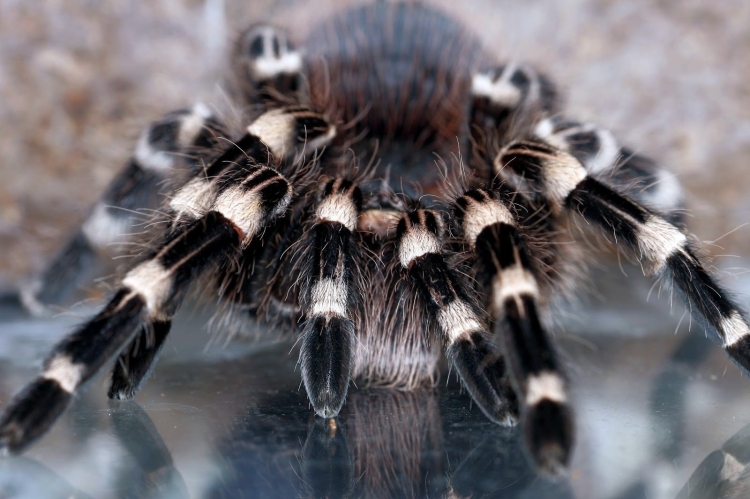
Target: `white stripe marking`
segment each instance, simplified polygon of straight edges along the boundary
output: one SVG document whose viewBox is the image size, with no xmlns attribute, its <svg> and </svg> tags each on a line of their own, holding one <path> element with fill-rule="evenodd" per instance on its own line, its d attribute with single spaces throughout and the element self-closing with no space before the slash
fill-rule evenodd
<svg viewBox="0 0 750 499">
<path fill-rule="evenodd" d="M 661 211 L 669 211 L 679 208 L 683 199 L 683 193 L 680 184 L 675 175 L 665 170 L 658 170 L 656 173 L 657 178 L 650 190 L 644 190 L 642 196 L 646 203 Z"/>
<path fill-rule="evenodd" d="M 151 315 L 160 313 L 173 288 L 173 276 L 171 272 L 163 267 L 157 260 L 149 260 L 139 265 L 127 273 L 122 282 L 122 285 L 139 294 L 144 299 Z"/>
<path fill-rule="evenodd" d="M 721 322 L 721 332 L 724 337 L 724 346 L 729 347 L 740 341 L 750 333 L 750 328 L 737 311 L 733 311 L 729 318 L 723 318 Z"/>
<path fill-rule="evenodd" d="M 102 204 L 98 204 L 83 225 L 81 230 L 88 240 L 93 245 L 99 248 L 104 248 L 109 244 L 122 241 L 124 237 L 130 234 L 133 229 L 133 224 L 132 215 L 123 211 L 121 216 L 114 216 L 110 214 L 107 207 Z"/>
<path fill-rule="evenodd" d="M 441 253 L 441 244 L 439 240 L 435 235 L 424 228 L 419 226 L 412 226 L 404 235 L 401 240 L 399 247 L 399 258 L 401 263 L 404 268 L 408 268 L 409 264 L 415 259 L 426 254 L 433 253 Z"/>
<path fill-rule="evenodd" d="M 587 177 L 587 171 L 575 157 L 563 151 L 559 151 L 555 157 L 546 158 L 544 162 L 544 183 L 547 193 L 548 198 L 559 206 L 562 206 L 567 197 L 577 186 L 582 181 Z"/>
<path fill-rule="evenodd" d="M 246 238 L 250 238 L 262 230 L 263 225 L 264 211 L 262 205 L 262 199 L 257 190 L 247 190 L 237 187 L 232 187 L 224 191 L 217 199 L 213 208 L 227 218 L 245 234 Z"/>
<path fill-rule="evenodd" d="M 464 234 L 468 240 L 472 248 L 474 247 L 478 236 L 484 228 L 495 223 L 502 223 L 514 225 L 513 217 L 510 211 L 502 203 L 497 200 L 493 199 L 481 202 L 469 197 L 465 197 L 469 203 L 464 213 L 463 228 Z"/>
<path fill-rule="evenodd" d="M 49 362 L 48 366 L 42 375 L 42 378 L 56 381 L 62 389 L 69 393 L 73 393 L 80 383 L 85 371 L 85 365 L 73 363 L 67 356 L 59 356 L 54 358 Z"/>
<path fill-rule="evenodd" d="M 495 104 L 508 108 L 514 108 L 520 103 L 522 96 L 520 89 L 510 83 L 508 75 L 512 75 L 513 71 L 506 68 L 499 79 L 494 82 L 488 74 L 475 74 L 472 79 L 472 86 L 471 91 L 474 96 L 487 98 Z"/>
<path fill-rule="evenodd" d="M 310 317 L 329 315 L 333 315 L 348 318 L 347 307 L 348 291 L 345 283 L 341 281 L 330 278 L 322 279 L 312 287 L 312 305 L 309 314 Z"/>
<path fill-rule="evenodd" d="M 316 212 L 319 221 L 329 221 L 341 223 L 350 230 L 354 231 L 357 225 L 358 213 L 354 202 L 351 197 L 345 194 L 334 194 L 322 199 Z"/>
<path fill-rule="evenodd" d="M 134 155 L 136 161 L 140 164 L 143 169 L 152 171 L 159 175 L 166 175 L 174 166 L 175 159 L 172 153 L 158 150 L 152 147 L 149 142 L 150 128 L 141 135 L 137 143 Z"/>
<path fill-rule="evenodd" d="M 553 119 L 547 118 L 540 121 L 535 127 L 533 132 L 536 137 L 549 141 L 554 133 L 555 125 Z"/>
<path fill-rule="evenodd" d="M 205 104 L 198 102 L 192 107 L 191 112 L 184 117 L 181 121 L 177 140 L 179 145 L 183 148 L 191 146 L 202 130 L 207 119 L 211 117 L 211 111 Z"/>
<path fill-rule="evenodd" d="M 282 55 L 278 58 L 274 57 L 263 57 L 256 59 L 250 64 L 250 68 L 253 78 L 257 81 L 261 81 L 269 79 L 281 74 L 292 74 L 299 73 L 302 67 L 302 59 L 300 53 L 296 51 L 289 51 Z"/>
<path fill-rule="evenodd" d="M 640 226 L 637 232 L 638 244 L 642 254 L 646 259 L 655 265 L 654 271 L 657 272 L 663 267 L 667 259 L 678 251 L 685 247 L 687 243 L 687 236 L 674 226 L 657 215 L 652 215 L 645 223 Z"/>
<path fill-rule="evenodd" d="M 600 145 L 599 150 L 594 158 L 587 162 L 586 166 L 589 172 L 594 175 L 612 168 L 620 155 L 620 148 L 613 134 L 609 130 L 600 129 L 594 125 L 590 124 L 586 127 L 590 127 L 592 131 L 596 131 Z"/>
<path fill-rule="evenodd" d="M 438 312 L 438 322 L 443 332 L 449 339 L 450 343 L 453 343 L 462 337 L 469 335 L 470 333 L 485 330 L 478 317 L 467 303 L 460 299 L 456 299 Z"/>
<path fill-rule="evenodd" d="M 567 398 L 564 383 L 561 377 L 553 372 L 546 371 L 529 377 L 527 383 L 526 404 L 530 406 L 535 405 L 545 399 L 561 403 L 567 403 Z"/>
<path fill-rule="evenodd" d="M 190 220 L 194 220 L 203 216 L 210 208 L 214 200 L 216 191 L 215 183 L 203 178 L 197 178 L 190 181 L 177 191 L 169 203 L 170 208 L 174 211 L 177 219 L 186 218 Z"/>
<path fill-rule="evenodd" d="M 519 265 L 515 265 L 502 270 L 493 280 L 493 293 L 495 297 L 495 304 L 497 310 L 501 310 L 506 300 L 511 297 L 516 297 L 522 295 L 528 295 L 534 298 L 539 297 L 539 290 L 536 280 L 531 272 Z"/>
<path fill-rule="evenodd" d="M 554 120 L 549 118 L 539 122 L 534 129 L 534 135 L 556 148 L 569 153 L 572 149 L 569 137 L 576 134 L 595 132 L 599 142 L 599 149 L 594 157 L 586 162 L 585 167 L 593 176 L 613 167 L 620 154 L 620 148 L 614 136 L 610 131 L 600 128 L 594 124 L 589 123 L 571 126 L 556 131 Z"/>
<path fill-rule="evenodd" d="M 733 456 L 725 451 L 721 451 L 724 453 L 724 462 L 719 474 L 722 482 L 735 482 L 739 480 L 741 476 L 746 470 L 746 466 Z M 725 483 L 723 487 L 729 488 Z"/>
<path fill-rule="evenodd" d="M 274 109 L 263 114 L 247 127 L 249 133 L 258 137 L 269 149 L 274 156 L 281 158 L 287 154 L 294 148 L 296 137 L 295 123 L 296 119 L 289 113 L 282 109 Z"/>
<path fill-rule="evenodd" d="M 250 190 L 246 190 L 240 187 L 233 187 L 226 190 L 218 197 L 212 210 L 218 211 L 242 231 L 245 236 L 242 244 L 245 244 L 262 231 L 268 218 L 277 216 L 283 213 L 291 201 L 292 194 L 289 186 L 288 192 L 270 213 L 265 213 L 262 204 L 263 200 L 261 194 L 262 190 L 259 186 Z"/>
</svg>

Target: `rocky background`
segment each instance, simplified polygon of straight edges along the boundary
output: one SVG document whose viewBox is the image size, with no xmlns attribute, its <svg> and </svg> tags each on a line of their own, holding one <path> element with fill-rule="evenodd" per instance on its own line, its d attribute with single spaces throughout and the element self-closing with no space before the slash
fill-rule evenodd
<svg viewBox="0 0 750 499">
<path fill-rule="evenodd" d="M 23 277 L 43 266 L 123 164 L 141 128 L 162 113 L 200 99 L 226 106 L 226 98 L 217 84 L 225 70 L 225 52 L 237 32 L 251 22 L 270 21 L 289 28 L 300 41 L 318 21 L 340 6 L 358 2 L 313 1 L 157 0 L 151 2 L 82 0 L 0 0 L 0 289 L 16 286 Z M 723 267 L 734 267 L 728 255 L 748 256 L 750 234 L 750 174 L 750 3 L 745 0 L 628 1 L 594 0 L 474 0 L 470 2 L 432 1 L 476 31 L 498 57 L 528 60 L 554 77 L 566 94 L 571 115 L 596 122 L 615 131 L 624 143 L 659 160 L 679 176 L 687 191 L 692 229 L 706 242 L 738 229 L 709 248 Z"/>
</svg>

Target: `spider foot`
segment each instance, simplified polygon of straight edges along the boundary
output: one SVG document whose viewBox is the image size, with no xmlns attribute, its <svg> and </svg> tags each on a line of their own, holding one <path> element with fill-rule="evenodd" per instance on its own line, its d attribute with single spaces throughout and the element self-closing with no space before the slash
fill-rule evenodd
<svg viewBox="0 0 750 499">
<path fill-rule="evenodd" d="M 491 347 L 480 334 L 476 333 L 467 338 L 458 340 L 448 348 L 447 355 L 473 399 L 488 418 L 498 424 L 505 426 L 512 426 L 517 423 L 518 413 L 518 404 L 516 396 L 507 379 L 505 362 L 499 352 L 494 354 Z"/>
<path fill-rule="evenodd" d="M 158 355 L 171 328 L 171 320 L 154 321 L 149 325 L 144 327 L 139 337 L 131 343 L 119 357 L 112 370 L 110 386 L 107 397 L 114 400 L 128 400 L 132 399 L 152 370 Z"/>
<path fill-rule="evenodd" d="M 14 403 L 8 408 L 0 421 L 0 452 L 4 455 L 20 453 L 30 444 L 45 433 L 69 405 L 72 399 L 72 394 L 64 389 L 53 379 L 39 378 L 23 390 L 16 398 Z"/>
<path fill-rule="evenodd" d="M 354 343 L 355 326 L 351 320 L 344 318 L 319 316 L 309 320 L 304 329 L 300 357 L 302 376 L 307 393 L 317 415 L 324 418 L 333 418 L 338 414 L 346 398 L 351 373 Z"/>
</svg>

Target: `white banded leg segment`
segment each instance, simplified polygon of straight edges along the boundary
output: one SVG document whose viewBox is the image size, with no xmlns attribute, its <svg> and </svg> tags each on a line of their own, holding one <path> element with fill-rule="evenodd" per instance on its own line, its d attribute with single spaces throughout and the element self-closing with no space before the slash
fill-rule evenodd
<svg viewBox="0 0 750 499">
<path fill-rule="evenodd" d="M 299 52 L 294 50 L 285 33 L 277 28 L 267 25 L 256 25 L 248 29 L 240 39 L 240 47 L 238 47 L 246 58 L 246 62 L 250 76 L 257 82 L 269 80 L 283 74 L 298 74 L 302 68 L 302 58 Z"/>
<path fill-rule="evenodd" d="M 515 136 L 519 130 L 524 130 L 533 125 L 533 121 L 541 114 L 546 115 L 554 114 L 557 109 L 557 93 L 551 82 L 528 66 L 512 63 L 504 66 L 474 74 L 472 78 L 469 128 L 473 143 L 474 153 L 484 158 L 487 162 L 491 162 L 497 150 L 494 138 L 499 137 Z M 487 181 L 494 176 L 488 170 L 485 174 Z"/>
<path fill-rule="evenodd" d="M 87 381 L 102 368 L 105 363 L 131 345 L 137 332 L 146 324 L 169 321 L 180 303 L 190 282 L 212 263 L 227 263 L 240 251 L 242 238 L 241 229 L 223 215 L 211 210 L 202 218 L 188 225 L 180 227 L 166 239 L 148 260 L 137 266 L 126 275 L 121 288 L 101 313 L 58 344 L 44 367 L 48 377 L 41 376 L 15 397 L 0 420 L 0 443 L 11 452 L 19 451 L 45 432 L 66 408 L 71 398 L 70 389 L 74 390 Z M 262 215 L 268 224 L 280 208 L 269 204 Z M 60 358 L 77 369 L 64 377 Z M 152 365 L 150 360 L 139 367 L 144 377 Z M 283 194 L 276 199 L 277 205 L 283 205 L 285 198 Z M 130 380 L 136 389 L 142 378 Z M 121 392 L 115 389 L 112 396 L 121 396 Z M 270 203 L 271 197 L 263 197 L 264 201 Z"/>
<path fill-rule="evenodd" d="M 227 262 L 263 230 L 267 224 L 286 210 L 291 198 L 291 188 L 283 176 L 271 168 L 254 166 L 228 176 L 216 187 L 225 189 L 212 210 L 203 217 L 172 234 L 155 256 L 130 271 L 124 279 L 122 284 L 140 295 L 146 303 L 151 321 L 121 354 L 113 370 L 109 394 L 110 398 L 128 399 L 132 397 L 150 372 L 171 327 L 171 318 L 179 304 L 189 283 L 209 264 Z"/>
<path fill-rule="evenodd" d="M 621 149 L 613 134 L 609 131 L 598 127 L 591 123 L 580 123 L 555 117 L 550 117 L 539 122 L 534 130 L 534 135 L 559 149 L 576 157 L 585 167 L 590 174 L 597 175 L 613 169 L 621 155 Z"/>
<path fill-rule="evenodd" d="M 122 282 L 122 290 L 137 296 L 143 302 L 146 321 L 140 325 L 124 347 L 119 348 L 120 354 L 113 368 L 108 396 L 117 399 L 131 399 L 152 369 L 171 327 L 171 319 L 181 302 L 191 282 L 210 265 L 225 265 L 240 252 L 241 242 L 239 232 L 232 222 L 218 212 L 211 211 L 202 218 L 180 228 L 169 236 L 153 256 L 128 272 Z"/>
<path fill-rule="evenodd" d="M 308 152 L 324 147 L 330 143 L 336 135 L 336 128 L 319 114 L 302 107 L 275 109 L 267 112 L 262 115 L 248 127 L 248 133 L 257 137 L 265 144 L 276 158 L 282 158 L 294 152 L 298 147 Z"/>
<path fill-rule="evenodd" d="M 219 180 L 218 186 L 219 192 L 212 210 L 220 213 L 230 220 L 241 235 L 244 247 L 263 230 L 269 221 L 278 217 L 286 211 L 292 199 L 292 187 L 282 174 L 271 168 L 263 166 L 249 166 Z"/>
<path fill-rule="evenodd" d="M 11 400 L 0 417 L 0 448 L 5 453 L 17 453 L 22 451 L 47 431 L 69 405 L 77 389 L 87 381 L 128 342 L 142 321 L 145 304 L 140 296 L 128 290 L 121 290 L 96 317 L 60 342 L 45 362 L 42 373 Z"/>
<path fill-rule="evenodd" d="M 494 107 L 497 114 L 505 110 L 515 110 L 525 106 L 538 105 L 544 110 L 549 110 L 555 107 L 556 93 L 551 83 L 528 66 L 515 63 L 510 63 L 505 66 L 488 71 L 474 74 L 472 78 L 471 92 L 474 100 L 474 108 Z"/>
<path fill-rule="evenodd" d="M 648 264 L 646 270 L 652 273 L 666 274 L 682 297 L 694 318 L 718 336 L 731 359 L 746 372 L 750 372 L 750 327 L 744 314 L 731 297 L 714 279 L 697 257 L 686 236 L 681 230 L 636 202 L 591 178 L 587 178 L 571 193 L 566 201 L 566 206 L 609 233 L 614 233 L 617 242 L 635 258 L 642 259 Z"/>
<path fill-rule="evenodd" d="M 293 47 L 284 31 L 270 25 L 255 25 L 247 29 L 238 40 L 234 56 L 235 70 L 249 102 L 256 103 L 260 101 L 271 107 L 276 106 L 282 101 L 296 100 L 300 81 L 300 74 L 303 67 L 302 54 Z"/>
<path fill-rule="evenodd" d="M 490 308 L 497 330 L 497 336 L 502 339 L 522 403 L 522 421 L 527 447 L 534 461 L 546 474 L 557 475 L 566 470 L 573 444 L 573 426 L 572 415 L 567 403 L 565 384 L 553 346 L 539 319 L 538 312 L 539 291 L 529 257 L 509 211 L 502 216 L 490 217 L 486 213 L 503 213 L 497 208 L 489 208 L 502 203 L 497 195 L 488 190 L 474 190 L 466 193 L 456 201 L 456 214 L 464 233 L 475 253 L 478 265 L 477 277 L 490 296 Z"/>
<path fill-rule="evenodd" d="M 334 179 L 325 183 L 322 187 L 314 215 L 314 222 L 307 240 L 303 242 L 305 250 L 302 258 L 300 302 L 305 318 L 302 335 L 300 361 L 303 380 L 309 397 L 317 415 L 327 418 L 336 417 L 345 400 L 352 369 L 356 330 L 355 321 L 360 305 L 361 298 L 358 274 L 362 261 L 358 244 L 353 237 L 362 203 L 362 195 L 358 186 L 345 179 Z"/>
<path fill-rule="evenodd" d="M 24 290 L 23 297 L 29 308 L 39 313 L 45 313 L 45 304 L 61 302 L 76 289 L 91 278 L 91 273 L 101 252 L 110 256 L 120 254 L 124 248 L 119 245 L 128 241 L 134 232 L 143 231 L 137 224 L 145 219 L 137 211 L 157 207 L 160 195 L 175 185 L 174 174 L 176 166 L 190 163 L 187 153 L 194 147 L 211 147 L 221 127 L 205 105 L 197 104 L 192 108 L 173 112 L 152 123 L 142 134 L 132 158 L 124 169 L 116 176 L 79 230 L 58 255 L 50 263 L 35 282 L 34 287 Z"/>
<path fill-rule="evenodd" d="M 68 357 L 63 355 L 55 357 L 49 360 L 41 376 L 44 379 L 55 381 L 63 390 L 69 393 L 73 393 L 78 386 L 85 372 L 85 365 L 79 363 L 75 363 Z"/>
<path fill-rule="evenodd" d="M 177 166 L 181 156 L 195 147 L 210 147 L 216 144 L 216 135 L 223 132 L 223 128 L 209 108 L 204 103 L 196 103 L 192 108 L 176 111 L 168 114 L 158 121 L 150 125 L 148 129 L 141 135 L 137 143 L 133 158 L 145 170 L 151 171 L 162 177 L 170 174 L 173 169 Z"/>
<path fill-rule="evenodd" d="M 124 279 L 122 284 L 142 296 L 147 306 L 152 323 L 143 333 L 147 339 L 138 358 L 140 339 L 132 343 L 121 356 L 113 372 L 110 397 L 131 398 L 149 372 L 170 329 L 172 316 L 178 305 L 188 284 L 210 263 L 226 261 L 247 245 L 275 218 L 282 214 L 288 206 L 292 196 L 291 187 L 281 174 L 268 167 L 253 166 L 224 177 L 216 188 L 222 191 L 211 210 L 203 217 L 173 234 L 155 255 L 129 272 Z"/>
<path fill-rule="evenodd" d="M 590 175 L 643 203 L 678 221 L 680 214 L 673 212 L 682 207 L 683 199 L 682 190 L 675 176 L 660 167 L 649 159 L 621 146 L 612 133 L 591 123 L 580 123 L 557 116 L 541 120 L 535 128 L 534 135 L 557 148 L 571 154 L 582 163 Z"/>
<path fill-rule="evenodd" d="M 530 184 L 532 188 L 549 201 L 554 209 L 559 210 L 564 206 L 566 200 L 570 194 L 581 182 L 587 178 L 587 172 L 583 165 L 572 155 L 540 140 L 526 140 L 511 143 L 500 151 L 494 161 L 493 165 L 495 174 L 501 177 L 510 174 Z"/>
<path fill-rule="evenodd" d="M 236 178 L 249 168 L 269 164 L 275 160 L 280 160 L 296 152 L 306 153 L 328 144 L 335 136 L 335 128 L 320 115 L 301 107 L 277 109 L 264 113 L 249 126 L 245 135 L 230 146 L 202 172 L 174 194 L 169 204 L 174 221 L 190 221 L 199 218 L 211 209 L 219 192 L 218 184 L 222 177 Z M 233 202 L 233 198 L 229 197 L 223 201 Z"/>
<path fill-rule="evenodd" d="M 442 251 L 443 223 L 438 212 L 419 210 L 403 216 L 397 227 L 398 254 L 401 265 L 415 294 L 424 306 L 425 324 L 435 324 L 447 344 L 447 355 L 472 397 L 491 420 L 504 425 L 514 424 L 517 411 L 515 396 L 506 379 L 505 362 L 500 352 L 490 339 L 487 327 L 459 273 L 448 266 Z"/>
</svg>

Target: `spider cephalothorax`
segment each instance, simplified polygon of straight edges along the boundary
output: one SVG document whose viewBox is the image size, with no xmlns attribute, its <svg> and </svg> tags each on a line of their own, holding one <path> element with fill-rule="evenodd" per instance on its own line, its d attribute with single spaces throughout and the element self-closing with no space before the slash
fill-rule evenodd
<svg viewBox="0 0 750 499">
<path fill-rule="evenodd" d="M 704 268 L 675 213 L 681 202 L 674 180 L 648 160 L 620 146 L 608 131 L 561 116 L 553 84 L 526 64 L 494 64 L 478 41 L 445 15 L 420 5 L 378 3 L 345 12 L 313 30 L 302 51 L 294 48 L 282 30 L 264 25 L 250 27 L 239 39 L 234 54 L 235 93 L 259 110 L 242 133 L 232 137 L 204 104 L 173 113 L 152 124 L 138 142 L 132 159 L 67 247 L 23 297 L 32 309 L 61 298 L 100 248 L 133 232 L 133 209 L 144 208 L 157 193 L 165 197 L 149 248 L 124 274 L 109 305 L 53 349 L 40 376 L 10 402 L 0 423 L 0 444 L 13 453 L 23 449 L 55 422 L 80 387 L 115 357 L 109 396 L 122 400 L 133 396 L 152 368 L 183 297 L 196 280 L 204 277 L 203 295 L 218 297 L 236 324 L 257 316 L 272 322 L 299 320 L 301 378 L 317 415 L 334 419 L 345 401 L 351 377 L 404 390 L 435 382 L 441 343 L 450 362 L 478 406 L 492 421 L 509 426 L 521 418 L 528 453 L 544 473 L 564 472 L 575 438 L 566 378 L 547 332 L 545 313 L 552 298 L 571 285 L 577 265 L 569 221 L 580 218 L 614 236 L 619 248 L 651 273 L 669 277 L 694 314 L 721 341 L 730 357 L 745 370 L 749 365 L 748 324 L 743 314 Z"/>
</svg>

